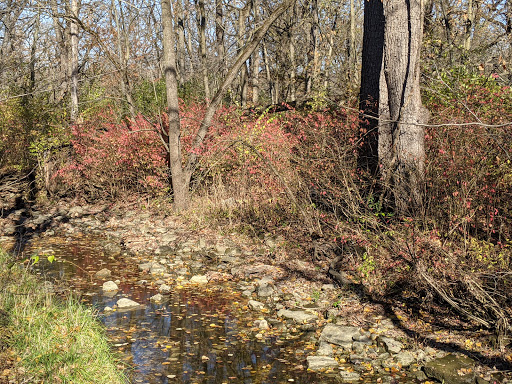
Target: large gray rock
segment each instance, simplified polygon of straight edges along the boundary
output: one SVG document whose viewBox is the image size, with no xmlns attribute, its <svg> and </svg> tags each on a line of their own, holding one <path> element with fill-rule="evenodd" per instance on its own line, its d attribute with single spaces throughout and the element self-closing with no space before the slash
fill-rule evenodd
<svg viewBox="0 0 512 384">
<path fill-rule="evenodd" d="M 331 368 L 335 368 L 339 366 L 338 362 L 333 358 L 332 357 L 324 356 L 308 356 L 307 359 L 308 369 L 315 370 L 319 370 Z"/>
<path fill-rule="evenodd" d="M 330 343 L 342 346 L 346 348 L 351 346 L 354 338 L 358 337 L 360 334 L 359 328 L 351 326 L 344 326 L 331 324 L 327 324 L 321 333 L 320 340 L 326 341 Z"/>
<path fill-rule="evenodd" d="M 449 354 L 442 358 L 438 358 L 426 363 L 423 369 L 426 375 L 429 377 L 448 384 L 469 384 L 474 382 L 475 378 L 475 361 L 467 356 L 458 356 L 451 354 Z"/>
<path fill-rule="evenodd" d="M 269 285 L 265 285 L 267 286 L 262 286 L 258 287 L 258 289 L 257 293 L 259 297 L 267 297 L 271 296 L 274 292 L 275 291 L 273 287 Z"/>
<path fill-rule="evenodd" d="M 140 304 L 130 299 L 126 298 L 122 298 L 117 301 L 117 305 L 118 309 L 129 309 L 138 307 Z"/>
<path fill-rule="evenodd" d="M 314 320 L 318 319 L 318 315 L 299 310 L 294 310 L 280 309 L 277 314 L 279 317 L 283 317 L 287 319 L 290 319 L 298 323 L 302 323 L 314 321 Z"/>
</svg>

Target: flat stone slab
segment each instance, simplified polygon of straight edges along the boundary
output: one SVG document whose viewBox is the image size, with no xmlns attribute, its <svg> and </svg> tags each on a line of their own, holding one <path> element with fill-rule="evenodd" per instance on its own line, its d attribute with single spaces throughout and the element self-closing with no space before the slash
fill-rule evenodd
<svg viewBox="0 0 512 384">
<path fill-rule="evenodd" d="M 323 341 L 321 341 L 319 347 L 317 351 L 317 356 L 327 356 L 332 357 L 333 355 L 333 348 L 331 344 L 327 342 Z"/>
<path fill-rule="evenodd" d="M 336 368 L 340 365 L 339 364 L 334 358 L 326 356 L 308 356 L 307 359 L 308 369 L 315 370 L 320 370 L 332 368 Z"/>
<path fill-rule="evenodd" d="M 140 306 L 140 304 L 130 299 L 126 298 L 122 298 L 117 301 L 117 305 L 118 309 L 131 309 Z"/>
<path fill-rule="evenodd" d="M 475 361 L 467 356 L 458 356 L 451 354 L 444 356 L 446 357 L 435 359 L 426 363 L 423 369 L 425 373 L 429 378 L 433 378 L 441 382 L 449 384 L 469 384 L 474 383 L 475 377 Z"/>
<path fill-rule="evenodd" d="M 379 337 L 378 340 L 379 344 L 383 345 L 385 347 L 386 351 L 390 353 L 397 354 L 401 351 L 403 347 L 402 343 L 394 339 L 387 337 Z"/>
<path fill-rule="evenodd" d="M 283 317 L 287 319 L 290 319 L 298 323 L 302 323 L 314 321 L 314 320 L 318 319 L 318 315 L 299 310 L 290 310 L 282 309 L 277 312 L 278 317 Z"/>
<path fill-rule="evenodd" d="M 345 347 L 348 344 L 352 344 L 354 338 L 359 337 L 360 333 L 359 328 L 351 326 L 346 326 L 331 324 L 327 324 L 324 328 L 320 336 L 320 340 L 326 341 L 332 344 L 340 345 Z"/>
</svg>

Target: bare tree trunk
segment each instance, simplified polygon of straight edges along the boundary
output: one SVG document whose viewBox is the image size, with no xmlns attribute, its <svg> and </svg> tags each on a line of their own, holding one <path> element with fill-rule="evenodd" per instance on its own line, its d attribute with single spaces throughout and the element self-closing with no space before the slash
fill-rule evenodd
<svg viewBox="0 0 512 384">
<path fill-rule="evenodd" d="M 121 91 L 126 101 L 130 113 L 133 118 L 136 114 L 136 111 L 134 101 L 131 94 L 131 85 L 128 72 L 128 63 L 130 52 L 128 37 L 125 30 L 124 23 L 124 16 L 122 10 L 122 6 L 120 2 L 118 2 L 119 6 L 119 11 L 114 1 L 112 0 L 112 8 L 114 19 L 116 25 L 118 54 L 119 62 L 119 67 L 121 70 Z"/>
<path fill-rule="evenodd" d="M 400 214 L 417 214 L 423 203 L 424 189 L 424 163 L 425 159 L 424 144 L 424 128 L 421 124 L 425 123 L 427 115 L 421 102 L 420 91 L 420 54 L 423 29 L 423 12 L 421 0 L 389 0 L 384 3 L 385 28 L 384 55 L 384 71 L 388 95 L 388 101 L 391 124 L 392 144 L 388 150 L 392 151 L 393 189 L 396 208 Z"/>
<path fill-rule="evenodd" d="M 295 102 L 296 100 L 296 69 L 297 67 L 295 53 L 295 48 L 292 31 L 290 30 L 288 35 L 289 39 L 289 46 L 290 68 L 289 72 L 290 84 L 290 101 Z"/>
<path fill-rule="evenodd" d="M 311 16 L 312 18 L 310 32 L 310 48 L 308 52 L 308 68 L 306 82 L 306 95 L 310 95 L 314 88 L 318 73 L 318 63 L 319 27 L 318 4 L 318 0 L 310 0 L 311 4 Z"/>
<path fill-rule="evenodd" d="M 177 33 L 178 39 L 176 52 L 177 50 L 178 68 L 178 78 L 180 86 L 184 85 L 186 76 L 185 63 L 185 49 L 185 36 L 184 13 L 184 8 L 181 0 L 177 0 L 176 2 L 177 24 L 176 22 L 177 29 Z"/>
<path fill-rule="evenodd" d="M 207 105 L 210 101 L 210 91 L 209 87 L 207 55 L 206 38 L 206 20 L 205 7 L 204 0 L 196 0 L 197 13 L 198 15 L 197 21 L 199 36 L 199 43 L 201 62 L 203 81 L 204 90 L 205 94 L 205 98 Z"/>
<path fill-rule="evenodd" d="M 55 102 L 60 103 L 68 91 L 68 79 L 67 58 L 69 54 L 67 49 L 65 37 L 65 32 L 59 16 L 59 12 L 58 5 L 56 0 L 51 0 L 52 18 L 55 35 L 55 39 L 56 45 L 59 49 L 58 54 L 58 64 L 56 74 L 55 74 L 59 87 L 54 90 L 54 96 Z"/>
<path fill-rule="evenodd" d="M 256 49 L 252 57 L 251 63 L 252 75 L 252 104 L 256 106 L 259 101 L 259 80 L 260 64 L 261 58 L 259 49 Z M 260 19 L 259 0 L 253 0 L 254 20 L 255 25 L 259 25 Z"/>
<path fill-rule="evenodd" d="M 265 42 L 263 42 L 263 51 L 265 68 L 267 80 L 267 82 L 269 85 L 269 91 L 272 104 L 277 104 L 277 96 L 275 92 L 275 85 L 271 75 L 269 59 L 268 58 L 268 54 Z"/>
<path fill-rule="evenodd" d="M 77 22 L 79 10 L 78 0 L 71 0 L 71 5 L 70 36 L 71 56 L 69 61 L 70 65 L 71 81 L 71 87 L 70 91 L 71 99 L 71 107 L 70 118 L 72 122 L 76 122 L 79 114 L 78 85 L 78 73 L 79 69 L 78 64 L 78 26 Z"/>
<path fill-rule="evenodd" d="M 224 37 L 223 12 L 222 0 L 215 0 L 216 8 L 215 30 L 216 38 L 216 48 L 218 57 L 219 67 L 220 67 L 222 76 L 224 77 L 226 70 L 225 56 Z"/>
<path fill-rule="evenodd" d="M 329 46 L 327 56 L 325 62 L 324 79 L 324 83 L 323 87 L 324 91 L 328 93 L 328 88 L 330 83 L 329 79 L 330 75 L 330 70 L 333 52 L 334 42 L 334 38 L 336 30 L 337 18 L 337 13 L 334 17 L 333 24 L 331 30 L 329 34 Z M 351 81 L 355 80 L 352 77 L 350 80 Z M 353 86 L 349 82 L 348 86 Z M 354 69 L 355 72 L 355 66 Z M 349 71 L 350 74 L 350 68 Z"/>
<path fill-rule="evenodd" d="M 169 160 L 175 208 L 179 211 L 187 208 L 189 201 L 189 180 L 183 169 L 182 162 L 182 155 L 180 135 L 180 125 L 179 108 L 178 89 L 174 37 L 172 10 L 170 0 L 161 0 L 163 36 L 163 65 L 166 83 L 167 105 L 167 110 L 169 122 L 168 144 L 169 152 Z"/>
<path fill-rule="evenodd" d="M 350 28 L 349 51 L 349 82 L 357 82 L 356 75 L 357 56 L 356 47 L 356 23 L 355 4 L 354 6 L 355 0 L 350 0 Z"/>
<path fill-rule="evenodd" d="M 240 101 L 242 108 L 245 108 L 247 104 L 248 73 L 247 63 L 244 63 L 241 71 L 240 72 Z M 248 10 L 244 8 L 239 10 L 238 27 L 238 34 L 237 38 L 238 50 L 238 55 L 242 52 L 244 45 L 244 35 L 245 23 L 247 16 Z"/>
<path fill-rule="evenodd" d="M 473 0 L 468 0 L 467 9 L 467 11 L 465 17 L 465 28 L 464 45 L 464 49 L 467 53 L 471 48 L 472 38 L 472 33 L 475 15 L 474 14 L 473 4 Z"/>
</svg>

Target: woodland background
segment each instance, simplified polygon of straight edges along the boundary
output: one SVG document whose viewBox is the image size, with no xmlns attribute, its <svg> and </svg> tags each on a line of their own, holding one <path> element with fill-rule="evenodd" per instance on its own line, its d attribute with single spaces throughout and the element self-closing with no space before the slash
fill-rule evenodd
<svg viewBox="0 0 512 384">
<path fill-rule="evenodd" d="M 418 66 L 421 101 L 430 115 L 421 125 L 425 148 L 421 176 L 417 181 L 413 205 L 401 206 L 385 172 L 361 164 L 371 126 L 380 113 L 369 113 L 361 103 L 360 87 L 372 72 L 362 61 L 364 33 L 371 32 L 363 11 L 363 1 L 299 0 L 289 3 L 223 91 L 219 92 L 236 60 L 258 33 L 258 29 L 280 6 L 272 1 L 172 0 L 171 14 L 175 76 L 179 101 L 179 132 L 183 165 L 193 156 L 198 162 L 191 170 L 187 214 L 204 216 L 213 224 L 258 236 L 268 231 L 286 234 L 288 253 L 294 257 L 311 257 L 341 282 L 360 285 L 368 294 L 398 300 L 404 291 L 415 292 L 409 299 L 425 310 L 434 310 L 440 304 L 496 334 L 498 347 L 506 347 L 511 312 L 512 146 L 512 74 L 509 69 L 512 52 L 512 5 L 509 1 L 433 0 L 422 3 L 421 59 Z M 144 208 L 168 210 L 173 198 L 169 158 L 169 104 L 165 70 L 165 44 L 161 4 L 146 1 L 6 0 L 0 6 L 0 173 L 34 177 L 35 200 L 42 205 L 65 197 L 90 201 L 145 201 Z M 194 140 L 214 96 L 221 95 L 203 141 L 196 145 Z"/>
</svg>

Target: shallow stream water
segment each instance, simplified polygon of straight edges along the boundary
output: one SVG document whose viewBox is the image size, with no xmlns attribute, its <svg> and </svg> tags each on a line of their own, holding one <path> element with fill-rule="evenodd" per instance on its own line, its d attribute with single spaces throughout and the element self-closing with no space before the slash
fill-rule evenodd
<svg viewBox="0 0 512 384">
<path fill-rule="evenodd" d="M 152 303 L 149 298 L 157 293 L 157 288 L 148 278 L 147 283 L 141 284 L 141 280 L 146 278 L 138 271 L 137 265 L 140 261 L 135 257 L 126 255 L 113 257 L 103 251 L 101 238 L 87 237 L 62 238 L 55 237 L 31 241 L 24 254 L 55 254 L 55 261 L 50 263 L 42 256 L 38 265 L 38 273 L 51 281 L 62 281 L 80 295 L 83 301 L 95 307 L 113 345 L 120 353 L 128 368 L 128 373 L 132 383 L 248 383 L 336 383 L 340 380 L 333 374 L 319 374 L 305 370 L 306 355 L 312 353 L 314 344 L 305 332 L 291 330 L 281 331 L 278 323 L 268 331 L 260 331 L 252 326 L 259 316 L 247 308 L 245 298 L 229 283 L 218 283 L 204 288 L 176 286 L 170 294 L 166 295 L 167 301 L 161 304 Z M 120 279 L 119 290 L 114 296 L 104 294 L 101 288 L 103 280 L 94 279 L 94 272 L 106 267 L 113 272 L 109 280 Z M 120 297 L 127 297 L 141 304 L 136 310 L 104 312 L 105 306 L 113 307 Z M 376 380 L 369 377 L 367 383 Z"/>
</svg>

